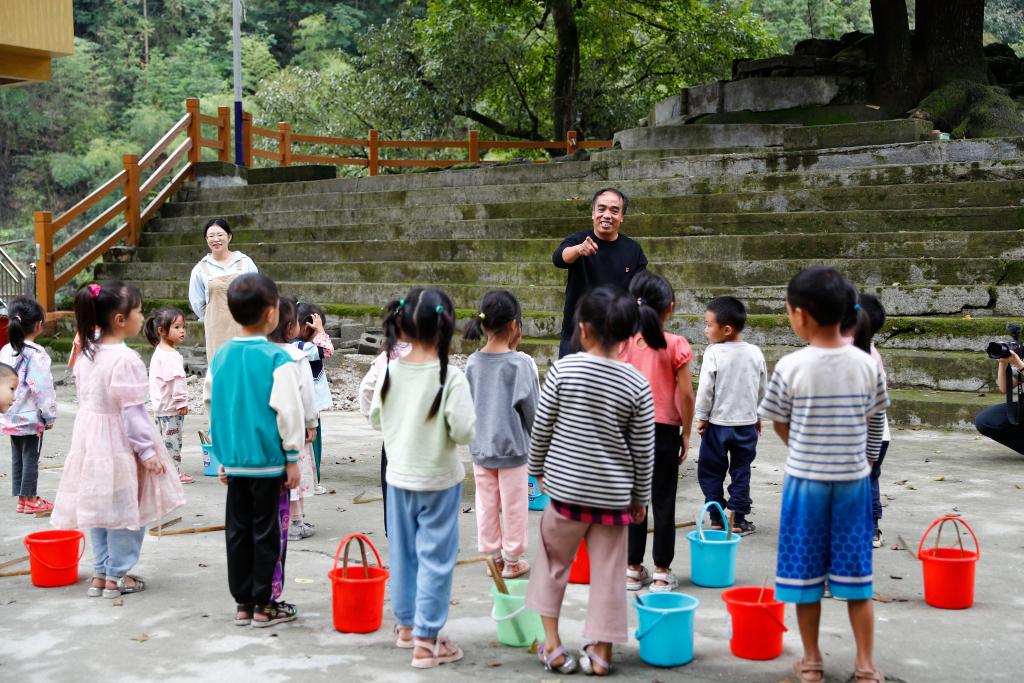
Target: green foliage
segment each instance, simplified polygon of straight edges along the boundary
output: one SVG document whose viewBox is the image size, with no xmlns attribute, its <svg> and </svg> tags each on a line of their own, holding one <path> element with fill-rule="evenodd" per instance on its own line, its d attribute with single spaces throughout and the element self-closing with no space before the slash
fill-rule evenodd
<svg viewBox="0 0 1024 683">
<path fill-rule="evenodd" d="M 1018 0 L 987 0 L 985 10 L 985 31 L 991 42 L 999 42 L 1007 44 L 1014 48 L 1018 56 L 1024 58 L 1024 5 Z"/>
<path fill-rule="evenodd" d="M 149 65 L 142 72 L 136 84 L 133 102 L 136 107 L 147 106 L 166 111 L 183 111 L 183 101 L 189 97 L 199 97 L 224 91 L 228 86 L 224 76 L 210 59 L 208 46 L 200 40 L 189 39 L 177 45 L 169 55 L 158 49 L 151 52 Z"/>
<path fill-rule="evenodd" d="M 839 38 L 842 34 L 856 30 L 871 34 L 872 28 L 870 0 L 750 0 L 751 10 L 763 20 L 769 32 L 777 37 L 784 52 L 791 52 L 796 43 L 807 38 Z"/>
<path fill-rule="evenodd" d="M 256 92 L 261 82 L 277 73 L 280 67 L 276 60 L 271 53 L 269 41 L 254 36 L 242 36 L 240 45 L 243 79 L 243 92 L 250 95 Z"/>
</svg>

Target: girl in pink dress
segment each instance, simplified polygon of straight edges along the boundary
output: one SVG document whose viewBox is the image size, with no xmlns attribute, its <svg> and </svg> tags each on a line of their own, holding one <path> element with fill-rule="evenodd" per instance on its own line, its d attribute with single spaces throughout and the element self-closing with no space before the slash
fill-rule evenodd
<svg viewBox="0 0 1024 683">
<path fill-rule="evenodd" d="M 143 324 L 141 295 L 138 290 L 119 281 L 108 281 L 102 285 L 90 284 L 80 290 L 73 303 L 82 350 L 74 369 L 79 405 L 63 475 L 55 499 L 51 522 L 56 528 L 88 530 L 94 553 L 94 575 L 87 593 L 91 597 L 112 598 L 145 590 L 145 581 L 128 573 L 138 559 L 147 525 L 186 503 L 174 465 L 159 440 L 146 411 L 147 370 L 138 353 L 126 346 L 123 340 L 138 334 Z"/>
</svg>

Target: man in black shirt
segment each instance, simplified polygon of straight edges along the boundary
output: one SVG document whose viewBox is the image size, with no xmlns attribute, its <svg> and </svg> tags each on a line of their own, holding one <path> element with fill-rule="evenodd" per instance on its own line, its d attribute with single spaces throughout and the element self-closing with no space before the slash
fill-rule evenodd
<svg viewBox="0 0 1024 683">
<path fill-rule="evenodd" d="M 553 262 L 556 267 L 568 270 L 559 353 L 559 358 L 573 352 L 569 345 L 575 330 L 575 311 L 578 300 L 586 292 L 598 286 L 609 285 L 627 290 L 630 282 L 636 272 L 646 268 L 648 261 L 639 244 L 618 231 L 628 206 L 628 199 L 616 188 L 603 188 L 594 195 L 592 202 L 592 229 L 575 233 L 565 238 L 553 254 Z"/>
</svg>

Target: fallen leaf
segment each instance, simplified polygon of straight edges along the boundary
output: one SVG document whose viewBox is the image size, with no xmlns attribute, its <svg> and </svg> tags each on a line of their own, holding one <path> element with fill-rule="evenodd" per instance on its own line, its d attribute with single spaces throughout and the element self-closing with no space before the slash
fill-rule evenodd
<svg viewBox="0 0 1024 683">
<path fill-rule="evenodd" d="M 917 490 L 917 488 L 915 486 L 908 484 L 907 483 L 906 488 L 909 490 Z"/>
<path fill-rule="evenodd" d="M 473 509 L 471 506 L 467 506 L 462 509 L 463 514 L 464 513 L 469 513 L 473 511 Z"/>
<path fill-rule="evenodd" d="M 894 484 L 899 486 L 907 484 L 908 480 L 904 479 L 893 482 Z"/>
<path fill-rule="evenodd" d="M 206 568 L 209 566 L 206 564 L 202 563 L 198 563 L 198 566 L 201 568 Z"/>
<path fill-rule="evenodd" d="M 898 575 L 890 575 L 891 580 L 892 579 L 901 580 L 904 578 L 902 576 Z"/>
<path fill-rule="evenodd" d="M 945 481 L 945 477 L 943 476 L 936 476 L 938 477 L 934 477 L 934 481 L 938 481 L 939 482 Z"/>
<path fill-rule="evenodd" d="M 114 607 L 120 607 L 124 605 L 124 600 L 121 598 L 117 598 L 113 600 L 112 605 Z"/>
<path fill-rule="evenodd" d="M 294 581 L 299 584 L 314 584 L 316 580 L 305 578 L 295 578 Z"/>
<path fill-rule="evenodd" d="M 498 661 L 487 662 L 487 667 L 494 668 L 501 667 L 502 663 Z"/>
<path fill-rule="evenodd" d="M 149 637 L 147 634 L 144 633 L 131 639 L 133 640 L 141 643 L 148 641 Z"/>
<path fill-rule="evenodd" d="M 330 489 L 328 492 L 329 495 L 333 495 L 336 494 L 336 490 L 334 489 Z"/>
</svg>

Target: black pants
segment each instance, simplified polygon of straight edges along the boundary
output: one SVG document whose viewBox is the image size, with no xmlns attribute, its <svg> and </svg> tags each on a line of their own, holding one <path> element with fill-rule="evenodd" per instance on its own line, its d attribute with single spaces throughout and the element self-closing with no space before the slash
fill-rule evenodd
<svg viewBox="0 0 1024 683">
<path fill-rule="evenodd" d="M 1019 453 L 1024 454 L 1024 425 L 1018 426 L 1010 423 L 1010 418 L 1005 403 L 1001 403 L 985 409 L 976 416 L 975 423 L 977 430 L 983 435 Z"/>
<path fill-rule="evenodd" d="M 755 425 L 735 426 L 724 426 L 709 424 L 702 437 L 697 471 L 699 484 L 707 502 L 716 501 L 724 508 L 734 511 L 738 515 L 748 515 L 751 510 L 750 485 L 751 465 L 756 456 L 756 448 L 759 436 Z M 723 491 L 726 474 L 731 477 L 728 489 L 729 499 L 727 503 Z M 713 519 L 717 516 L 717 511 L 713 511 Z"/>
<path fill-rule="evenodd" d="M 654 564 L 658 567 L 669 568 L 674 558 L 675 544 L 675 510 L 681 442 L 680 426 L 655 423 L 655 456 L 651 497 L 651 505 L 654 528 L 653 551 Z M 633 565 L 642 564 L 646 552 L 647 536 L 647 519 L 643 523 L 630 525 L 628 535 L 628 564 Z"/>
<path fill-rule="evenodd" d="M 37 495 L 38 468 L 42 442 L 42 435 L 11 435 L 12 457 L 12 496 L 33 497 Z"/>
<path fill-rule="evenodd" d="M 225 517 L 228 578 L 230 591 L 238 605 L 266 605 L 271 603 L 273 578 L 281 547 L 281 529 L 279 511 L 282 481 L 281 477 L 259 478 L 233 476 L 229 478 Z"/>
<path fill-rule="evenodd" d="M 387 538 L 388 534 L 387 521 L 387 486 L 386 481 L 387 457 L 385 448 L 382 444 L 381 455 L 381 468 L 380 477 L 383 502 L 384 523 L 385 537 Z"/>
</svg>

